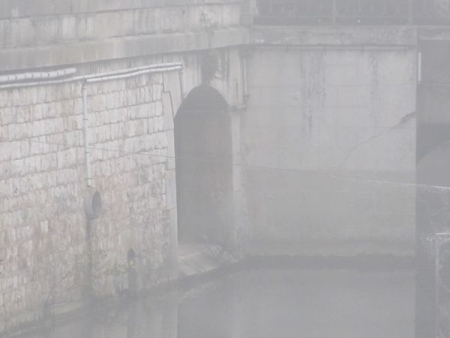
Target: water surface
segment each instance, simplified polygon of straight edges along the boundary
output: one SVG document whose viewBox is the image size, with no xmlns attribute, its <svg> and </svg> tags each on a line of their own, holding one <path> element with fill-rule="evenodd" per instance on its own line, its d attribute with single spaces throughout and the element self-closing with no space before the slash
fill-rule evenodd
<svg viewBox="0 0 450 338">
<path fill-rule="evenodd" d="M 57 338 L 83 337 L 90 338 L 253 338 L 300 338 L 414 338 L 414 272 L 405 270 L 385 272 L 360 272 L 353 270 L 297 270 L 258 270 L 236 273 L 193 288 L 163 293 L 156 297 L 149 297 L 103 313 L 99 313 L 34 336 Z"/>
</svg>

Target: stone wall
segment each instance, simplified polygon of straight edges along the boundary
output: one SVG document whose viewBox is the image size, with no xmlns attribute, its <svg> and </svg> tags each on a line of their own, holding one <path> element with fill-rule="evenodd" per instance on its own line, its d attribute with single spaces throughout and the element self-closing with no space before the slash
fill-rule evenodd
<svg viewBox="0 0 450 338">
<path fill-rule="evenodd" d="M 250 98 L 242 129 L 247 159 L 248 197 L 254 242 L 253 252 L 259 254 L 277 253 L 339 255 L 368 254 L 392 254 L 410 255 L 414 254 L 415 220 L 415 148 L 416 123 L 415 119 L 417 62 L 416 37 L 413 29 L 390 29 L 378 27 L 342 28 L 321 28 L 276 29 L 255 29 L 252 39 L 256 43 L 249 62 L 249 86 Z"/>
<path fill-rule="evenodd" d="M 170 226 L 171 214 L 171 199 L 166 190 L 173 172 L 169 158 L 174 151 L 169 142 L 170 132 L 173 128 L 171 121 L 172 107 L 163 105 L 163 96 L 172 89 L 165 88 L 162 74 L 88 85 L 88 99 L 90 106 L 92 145 L 91 153 L 94 184 L 103 195 L 104 207 L 102 216 L 91 223 L 91 237 L 87 238 L 87 226 L 83 211 L 83 199 L 86 193 L 85 184 L 82 118 L 81 82 L 67 84 L 0 91 L 2 133 L 1 154 L 1 233 L 1 317 L 8 321 L 14 313 L 40 315 L 61 301 L 79 300 L 87 282 L 90 257 L 93 257 L 93 276 L 95 288 L 103 293 L 114 291 L 114 268 L 127 261 L 127 251 L 132 249 L 140 253 L 152 249 L 152 261 L 138 262 L 155 271 L 168 259 L 176 229 Z"/>
<path fill-rule="evenodd" d="M 98 296 L 109 295 L 131 286 L 125 268 L 130 254 L 134 252 L 138 287 L 148 287 L 177 276 L 177 222 L 173 118 L 185 95 L 202 82 L 202 58 L 205 50 L 219 48 L 213 53 L 219 62 L 214 84 L 231 106 L 241 106 L 243 101 L 241 58 L 238 46 L 248 42 L 248 31 L 240 26 L 241 0 L 102 1 L 46 1 L 6 1 L 0 3 L 0 74 L 5 74 L 71 67 L 75 67 L 79 76 L 167 62 L 180 62 L 184 67 L 182 76 L 176 71 L 134 77 L 87 85 L 89 108 L 93 181 L 103 198 L 103 211 L 98 219 L 88 222 L 83 211 L 83 203 L 87 192 L 85 176 L 81 82 L 0 90 L 0 330 L 73 309 L 79 301 L 92 293 Z M 239 133 L 239 117 L 234 116 L 234 134 Z M 239 156 L 239 144 L 233 143 L 233 153 Z M 233 179 L 238 182 L 240 172 L 234 171 Z M 237 193 L 243 195 L 241 187 L 234 186 Z"/>
<path fill-rule="evenodd" d="M 90 127 L 90 153 L 94 185 L 103 195 L 103 210 L 99 218 L 88 223 L 82 209 L 87 190 L 85 177 L 82 102 L 82 83 L 78 81 L 62 84 L 0 90 L 0 119 L 1 133 L 0 156 L 0 308 L 2 320 L 0 330 L 37 319 L 54 312 L 58 313 L 72 309 L 84 296 L 93 292 L 96 296 L 110 295 L 130 287 L 126 267 L 130 249 L 134 252 L 138 287 L 149 287 L 177 276 L 177 221 L 174 134 L 173 118 L 185 94 L 202 82 L 201 55 L 185 53 L 162 57 L 150 57 L 111 61 L 105 63 L 78 65 L 79 73 L 92 74 L 166 62 L 178 62 L 184 65 L 183 72 L 174 71 L 144 75 L 98 83 L 87 84 Z M 213 52 L 218 61 L 218 69 L 213 85 L 219 89 L 231 106 L 242 105 L 240 53 L 238 48 Z M 234 144 L 234 153 L 239 154 L 239 145 Z M 239 186 L 234 190 L 241 195 L 243 188 Z"/>
</svg>

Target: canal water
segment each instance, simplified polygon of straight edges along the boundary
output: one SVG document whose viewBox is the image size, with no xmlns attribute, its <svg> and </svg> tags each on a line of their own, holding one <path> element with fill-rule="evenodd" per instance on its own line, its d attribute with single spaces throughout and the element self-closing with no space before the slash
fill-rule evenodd
<svg viewBox="0 0 450 338">
<path fill-rule="evenodd" d="M 27 337 L 76 338 L 228 338 L 370 338 L 414 338 L 415 278 L 414 271 L 405 270 L 391 271 L 362 271 L 351 270 L 259 269 L 225 275 L 203 284 L 159 293 L 134 302 L 129 302 L 115 309 L 96 313 L 46 331 L 35 333 Z"/>
</svg>

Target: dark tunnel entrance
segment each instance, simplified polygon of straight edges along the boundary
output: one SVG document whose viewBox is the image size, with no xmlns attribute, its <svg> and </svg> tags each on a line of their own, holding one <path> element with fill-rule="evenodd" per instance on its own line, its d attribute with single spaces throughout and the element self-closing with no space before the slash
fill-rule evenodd
<svg viewBox="0 0 450 338">
<path fill-rule="evenodd" d="M 226 101 L 215 89 L 207 85 L 202 85 L 193 89 L 186 98 L 179 109 L 175 118 L 175 141 L 177 189 L 178 225 L 178 238 L 180 243 L 205 243 L 214 244 L 226 241 L 229 233 L 230 222 L 227 220 L 232 190 L 232 175 L 231 160 L 232 156 L 231 123 Z"/>
</svg>

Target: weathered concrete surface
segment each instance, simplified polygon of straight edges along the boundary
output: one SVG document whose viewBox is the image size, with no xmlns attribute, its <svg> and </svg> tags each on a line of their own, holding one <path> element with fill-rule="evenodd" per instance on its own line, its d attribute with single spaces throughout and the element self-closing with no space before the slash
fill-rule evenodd
<svg viewBox="0 0 450 338">
<path fill-rule="evenodd" d="M 358 46 L 362 47 L 379 46 L 391 46 L 395 45 L 408 46 L 417 46 L 418 28 L 413 26 L 397 26 L 393 27 L 373 26 L 356 27 L 354 26 L 337 26 L 333 27 L 321 26 L 291 27 L 262 27 L 252 27 L 251 32 L 251 43 L 256 44 L 285 45 L 292 46 L 298 45 L 303 46 L 332 46 L 336 48 L 340 46 Z"/>
<path fill-rule="evenodd" d="M 248 31 L 243 28 L 230 28 L 216 31 L 213 37 L 204 32 L 193 32 L 166 34 L 157 34 L 149 36 L 113 38 L 95 41 L 82 42 L 75 42 L 65 45 L 56 45 L 52 47 L 42 47 L 19 49 L 0 49 L 0 71 L 15 71 L 23 69 L 60 66 L 88 62 L 107 61 L 111 59 L 138 57 L 143 57 L 147 55 L 157 55 L 218 48 L 230 47 L 248 43 Z"/>
<path fill-rule="evenodd" d="M 240 26 L 241 0 L 187 1 L 136 1 L 132 3 L 125 1 L 99 1 L 101 2 L 67 0 L 55 2 L 43 1 L 24 1 L 6 1 L 1 6 L 5 7 L 4 11 L 0 10 L 0 47 L 0 72 L 39 67 L 53 67 L 66 64 L 72 64 L 177 52 L 192 50 L 232 46 L 247 43 L 247 30 Z"/>
<path fill-rule="evenodd" d="M 62 15 L 65 14 L 83 14 L 87 12 L 106 12 L 131 9 L 136 10 L 150 8 L 157 8 L 180 7 L 188 5 L 210 5 L 240 3 L 241 2 L 234 0 L 135 0 L 131 2 L 122 0 L 100 0 L 96 1 L 82 0 L 61 0 L 50 2 L 47 0 L 4 0 L 1 4 L 0 18 L 15 18 L 37 16 Z"/>
<path fill-rule="evenodd" d="M 256 47 L 251 53 L 248 72 L 250 98 L 243 122 L 242 134 L 245 140 L 248 187 L 247 191 L 254 244 L 253 254 L 279 253 L 338 255 L 371 254 L 393 254 L 410 255 L 414 254 L 415 208 L 415 153 L 416 124 L 415 120 L 416 100 L 417 52 L 415 47 L 405 48 L 414 42 L 414 30 L 362 27 L 349 29 L 303 28 L 271 31 L 258 29 L 251 35 Z"/>
</svg>

